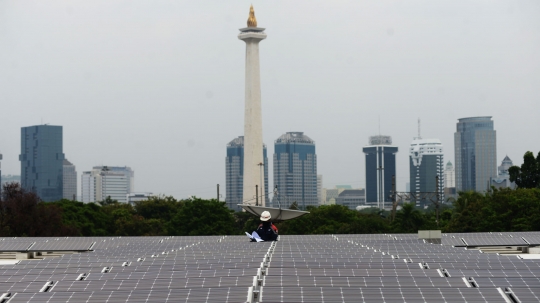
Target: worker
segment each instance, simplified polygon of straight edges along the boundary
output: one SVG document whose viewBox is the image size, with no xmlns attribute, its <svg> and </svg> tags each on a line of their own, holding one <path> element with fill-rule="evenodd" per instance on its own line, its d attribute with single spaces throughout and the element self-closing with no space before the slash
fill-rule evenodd
<svg viewBox="0 0 540 303">
<path fill-rule="evenodd" d="M 270 212 L 266 211 L 262 212 L 262 213 L 260 217 L 261 223 L 258 227 L 256 231 L 256 232 L 262 240 L 267 241 L 276 241 L 278 236 L 278 230 L 276 226 L 270 221 L 271 217 L 271 216 Z"/>
</svg>

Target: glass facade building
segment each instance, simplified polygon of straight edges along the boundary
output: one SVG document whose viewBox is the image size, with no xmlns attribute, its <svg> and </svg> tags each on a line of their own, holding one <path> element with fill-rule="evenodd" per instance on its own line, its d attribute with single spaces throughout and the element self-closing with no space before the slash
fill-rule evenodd
<svg viewBox="0 0 540 303">
<path fill-rule="evenodd" d="M 21 164 L 21 184 L 22 188 L 35 192 L 42 200 L 48 202 L 61 200 L 63 197 L 63 162 L 64 158 L 63 149 L 62 126 L 42 125 L 37 126 L 21 127 L 21 153 L 19 157 Z"/>
<path fill-rule="evenodd" d="M 278 203 L 282 208 L 288 208 L 294 201 L 302 209 L 306 209 L 307 206 L 318 206 L 317 185 L 317 160 L 315 146 L 315 142 L 302 132 L 288 132 L 275 140 L 275 152 L 273 158 L 274 185 L 277 186 L 278 195 L 274 197 L 272 203 L 273 207 L 278 207 Z"/>
<path fill-rule="evenodd" d="M 439 139 L 415 139 L 411 144 L 409 152 L 410 152 L 410 191 L 418 193 L 423 192 L 435 192 L 438 190 L 441 196 L 439 201 L 444 201 L 444 162 L 443 147 Z M 428 200 L 415 201 L 418 206 L 426 206 L 432 204 L 432 202 Z M 436 182 L 436 177 L 439 176 L 438 185 Z"/>
<path fill-rule="evenodd" d="M 239 211 L 242 209 L 237 204 L 243 204 L 243 188 L 244 144 L 244 136 L 240 136 L 234 139 L 227 144 L 226 169 L 226 196 L 225 200 L 227 207 L 232 210 Z M 265 202 L 268 207 L 269 205 L 268 190 L 268 168 L 267 149 L 265 145 L 263 145 L 264 173 L 265 197 Z M 259 197 L 259 201 L 261 201 L 262 197 Z M 254 197 L 251 198 L 246 200 L 254 199 Z"/>
<path fill-rule="evenodd" d="M 485 117 L 475 117 L 458 119 L 457 130 L 454 137 L 455 143 L 455 165 L 456 191 L 467 191 L 472 190 L 480 192 L 486 191 L 489 188 L 490 178 L 496 177 L 497 173 L 496 152 L 496 132 L 494 129 L 494 123 L 490 116 Z"/>
<path fill-rule="evenodd" d="M 66 159 L 64 159 L 63 166 L 63 198 L 70 200 L 77 200 L 77 174 L 75 165 L 74 165 Z"/>
<path fill-rule="evenodd" d="M 366 204 L 372 205 L 379 208 L 390 207 L 392 186 L 392 177 L 396 175 L 396 154 L 398 151 L 398 147 L 392 145 L 392 140 L 390 136 L 384 136 L 378 135 L 369 138 L 369 145 L 362 148 L 365 154 L 366 168 L 365 174 L 366 180 Z"/>
</svg>

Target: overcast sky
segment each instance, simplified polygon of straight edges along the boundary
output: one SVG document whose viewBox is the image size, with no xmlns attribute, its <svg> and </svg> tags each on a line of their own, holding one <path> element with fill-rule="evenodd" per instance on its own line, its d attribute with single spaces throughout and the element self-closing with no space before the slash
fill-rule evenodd
<svg viewBox="0 0 540 303">
<path fill-rule="evenodd" d="M 264 141 L 269 147 L 270 177 L 274 140 L 287 131 L 302 131 L 316 141 L 318 173 L 323 175 L 324 188 L 346 183 L 356 187 L 365 187 L 365 159 L 361 149 L 372 135 L 380 133 L 392 136 L 394 144 L 399 147 L 397 181 L 399 190 L 404 190 L 409 173 L 407 149 L 417 131 L 417 118 L 422 120 L 422 138 L 439 138 L 445 147 L 445 161 L 454 161 L 454 135 L 457 119 L 472 116 L 493 116 L 497 133 L 497 158 L 499 162 L 507 155 L 519 165 L 525 151 L 540 152 L 540 1 L 524 1 L 411 1 L 166 1 L 56 0 L 40 1 L 0 0 L 0 151 L 3 155 L 2 174 L 20 174 L 20 127 L 46 123 L 63 126 L 64 152 L 80 174 L 96 165 L 129 166 L 135 171 L 135 190 L 184 198 L 190 195 L 214 198 L 216 184 L 221 184 L 224 195 L 226 143 L 243 133 L 245 43 L 237 39 L 239 28 L 246 27 L 250 3 L 254 5 L 259 27 L 264 27 L 268 36 L 260 45 Z"/>
</svg>

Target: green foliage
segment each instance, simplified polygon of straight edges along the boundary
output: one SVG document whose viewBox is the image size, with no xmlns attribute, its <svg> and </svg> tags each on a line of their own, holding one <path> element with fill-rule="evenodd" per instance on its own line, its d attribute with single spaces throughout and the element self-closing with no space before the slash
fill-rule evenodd
<svg viewBox="0 0 540 303">
<path fill-rule="evenodd" d="M 339 205 L 324 205 L 316 208 L 312 207 L 308 207 L 309 214 L 303 216 L 296 219 L 284 222 L 277 225 L 281 234 L 340 234 L 363 233 L 369 233 L 384 232 L 388 230 L 387 220 L 381 217 L 377 214 L 363 214 L 349 209 L 345 206 Z"/>
<path fill-rule="evenodd" d="M 179 211 L 175 214 L 167 224 L 169 235 L 189 236 L 206 235 L 230 235 L 238 233 L 235 227 L 235 219 L 224 202 L 219 202 L 215 199 L 209 200 L 205 200 L 193 197 L 191 200 L 184 201 L 182 206 Z"/>
<path fill-rule="evenodd" d="M 62 220 L 64 225 L 72 227 L 75 231 L 77 236 L 104 236 L 109 235 L 108 226 L 110 222 L 110 218 L 102 209 L 98 204 L 92 203 L 85 203 L 64 199 L 57 202 L 48 203 L 52 205 L 56 205 L 62 209 Z"/>
<path fill-rule="evenodd" d="M 518 188 L 540 188 L 540 151 L 535 160 L 533 153 L 528 150 L 524 155 L 524 161 L 521 167 L 513 166 L 509 168 L 510 180 L 511 182 L 515 182 Z"/>
<path fill-rule="evenodd" d="M 404 203 L 401 210 L 397 212 L 394 220 L 391 225 L 393 231 L 397 233 L 412 233 L 416 232 L 421 229 L 425 229 L 424 225 L 425 226 L 427 222 L 426 216 L 416 209 L 414 203 Z"/>
<path fill-rule="evenodd" d="M 179 211 L 184 201 L 178 201 L 171 196 L 155 196 L 143 201 L 135 202 L 134 208 L 137 214 L 147 219 L 154 219 L 161 220 L 165 222 L 170 221 L 173 216 Z"/>
</svg>

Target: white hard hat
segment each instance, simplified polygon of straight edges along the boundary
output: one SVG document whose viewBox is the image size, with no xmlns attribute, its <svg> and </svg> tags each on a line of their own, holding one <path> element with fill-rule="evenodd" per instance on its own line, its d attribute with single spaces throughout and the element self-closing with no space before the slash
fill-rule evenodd
<svg viewBox="0 0 540 303">
<path fill-rule="evenodd" d="M 267 221 L 271 219 L 271 215 L 270 212 L 266 211 L 265 211 L 263 212 L 262 213 L 260 219 L 262 221 Z"/>
</svg>

